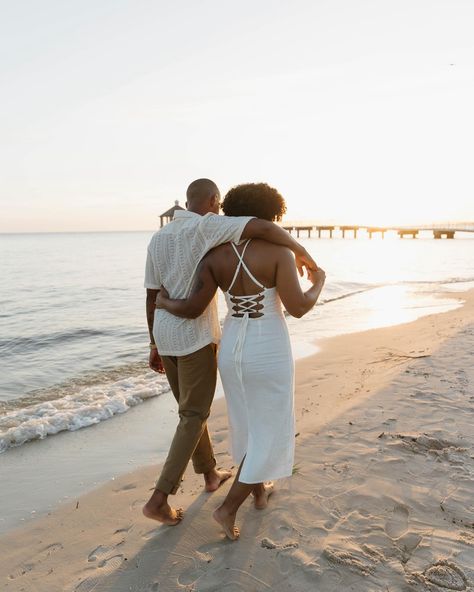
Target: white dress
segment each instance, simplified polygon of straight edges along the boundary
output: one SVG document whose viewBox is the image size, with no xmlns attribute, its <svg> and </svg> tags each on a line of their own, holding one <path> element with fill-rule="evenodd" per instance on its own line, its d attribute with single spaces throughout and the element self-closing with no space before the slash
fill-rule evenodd
<svg viewBox="0 0 474 592">
<path fill-rule="evenodd" d="M 287 326 L 276 288 L 265 288 L 251 273 L 243 259 L 249 241 L 247 241 L 241 255 L 231 242 L 239 261 L 232 282 L 225 295 L 228 310 L 224 325 L 218 360 L 218 364 L 226 399 L 228 411 L 231 453 L 235 463 L 240 464 L 245 457 L 239 481 L 250 484 L 291 476 L 293 467 L 295 439 L 294 422 L 294 365 Z M 232 295 L 232 288 L 242 268 L 261 290 L 254 295 L 238 296 Z M 262 315 L 254 319 L 248 315 L 256 312 Z"/>
</svg>

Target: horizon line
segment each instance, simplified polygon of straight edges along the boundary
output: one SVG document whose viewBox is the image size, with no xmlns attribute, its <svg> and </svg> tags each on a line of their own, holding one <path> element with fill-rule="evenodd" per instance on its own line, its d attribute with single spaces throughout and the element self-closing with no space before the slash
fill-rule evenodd
<svg viewBox="0 0 474 592">
<path fill-rule="evenodd" d="M 276 223 L 281 226 L 286 225 L 290 226 L 293 225 L 295 230 L 299 224 L 306 222 L 307 227 L 316 228 L 319 226 L 333 227 L 339 230 L 345 226 L 350 228 L 355 227 L 362 230 L 370 228 L 381 228 L 387 231 L 402 229 L 417 229 L 422 232 L 423 231 L 429 232 L 433 229 L 432 227 L 438 226 L 437 231 L 442 227 L 447 229 L 451 226 L 456 225 L 462 225 L 471 226 L 473 230 L 469 230 L 457 229 L 458 232 L 464 232 L 468 233 L 474 231 L 474 222 L 463 222 L 433 223 L 431 226 L 418 224 L 408 225 L 394 225 L 356 224 L 316 223 L 302 220 L 300 221 L 282 222 Z M 62 234 L 88 234 L 121 233 L 133 233 L 156 232 L 161 229 L 159 228 L 146 229 L 124 230 L 125 229 L 107 230 L 41 230 L 19 231 L 0 231 L 0 236 L 25 235 L 39 235 Z"/>
</svg>

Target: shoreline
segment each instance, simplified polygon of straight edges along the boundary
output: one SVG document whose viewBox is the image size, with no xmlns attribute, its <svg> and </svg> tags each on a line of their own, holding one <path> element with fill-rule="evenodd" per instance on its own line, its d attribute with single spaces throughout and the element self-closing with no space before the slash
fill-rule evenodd
<svg viewBox="0 0 474 592">
<path fill-rule="evenodd" d="M 407 507 L 412 508 L 404 496 L 414 495 L 412 483 L 406 492 L 395 483 L 396 497 L 388 486 L 392 472 L 406 480 L 402 462 L 394 456 L 404 439 L 394 437 L 398 410 L 404 410 L 405 431 L 418 442 L 423 425 L 430 425 L 441 455 L 462 455 L 450 464 L 446 484 L 442 474 L 425 476 L 432 487 L 425 487 L 429 502 L 438 489 L 445 491 L 462 532 L 467 532 L 458 540 L 473 553 L 468 516 L 465 526 L 460 526 L 459 509 L 470 498 L 455 500 L 449 485 L 457 465 L 468 471 L 470 462 L 455 448 L 463 449 L 462 441 L 441 436 L 444 427 L 462 425 L 466 420 L 460 397 L 467 396 L 465 355 L 461 342 L 473 334 L 468 325 L 474 323 L 474 290 L 448 295 L 466 302 L 461 308 L 420 318 L 410 323 L 329 338 L 318 342 L 322 349 L 314 356 L 297 361 L 296 384 L 297 447 L 295 476 L 272 497 L 268 512 L 256 513 L 247 502 L 241 512 L 242 539 L 236 544 L 224 542 L 218 528 L 209 520 L 210 512 L 225 495 L 228 485 L 212 495 L 205 494 L 199 479 L 188 469 L 176 502 L 187 509 L 184 522 L 176 528 L 159 526 L 141 516 L 141 508 L 160 469 L 155 465 L 141 468 L 118 478 L 2 536 L 5 549 L 1 562 L 7 590 L 89 590 L 140 591 L 183 589 L 188 584 L 198 591 L 219 590 L 215 578 L 223 578 L 222 561 L 232 566 L 234 579 L 243 585 L 235 589 L 247 590 L 251 582 L 255 590 L 290 590 L 276 585 L 270 562 L 278 559 L 281 578 L 299 565 L 299 578 L 321 583 L 321 590 L 330 590 L 328 574 L 346 587 L 350 577 L 375 577 L 388 543 L 411 549 L 410 562 L 420 547 L 422 564 L 429 554 L 420 544 L 427 534 L 405 528 Z M 385 515 L 385 541 L 365 541 L 365 550 L 345 547 L 328 526 L 342 511 L 337 502 L 347 489 L 364 488 L 353 469 L 362 458 L 366 468 L 377 465 L 378 471 L 364 475 L 388 498 L 383 504 L 378 498 L 363 504 L 375 492 L 364 490 L 358 519 L 381 537 L 380 517 L 372 508 Z M 217 400 L 212 410 L 210 428 L 219 465 L 232 466 L 226 451 L 225 401 Z M 457 398 L 450 402 L 443 390 L 464 376 Z M 424 474 L 426 458 L 418 448 L 410 461 L 421 463 L 413 474 Z M 443 407 L 430 410 L 424 388 L 434 397 L 443 395 Z M 469 566 L 448 569 L 451 578 L 465 578 Z M 309 504 L 315 521 L 309 533 L 304 507 Z M 417 421 L 407 403 L 418 404 L 417 396 L 423 403 Z M 266 537 L 276 545 L 271 549 L 260 547 Z M 380 436 L 369 442 L 366 435 L 375 429 Z M 384 463 L 380 458 L 389 449 L 393 458 Z M 322 538 L 332 543 L 319 550 L 318 544 Z M 468 482 L 456 491 L 470 494 Z M 256 557 L 251 570 L 247 564 L 249 556 Z M 436 378 L 436 390 L 425 385 Z M 345 507 L 347 524 L 353 519 Z M 467 428 L 466 439 L 472 438 L 472 429 Z M 322 503 L 314 507 L 315 495 Z M 439 509 L 440 499 L 431 505 Z M 446 355 L 451 363 L 444 367 Z"/>
</svg>

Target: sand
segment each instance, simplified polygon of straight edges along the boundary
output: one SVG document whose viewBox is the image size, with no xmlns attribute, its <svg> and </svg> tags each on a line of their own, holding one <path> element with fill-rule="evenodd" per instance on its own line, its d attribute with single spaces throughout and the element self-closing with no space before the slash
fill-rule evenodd
<svg viewBox="0 0 474 592">
<path fill-rule="evenodd" d="M 456 310 L 426 317 L 408 324 L 334 338 L 322 343 L 320 353 L 297 363 L 297 445 L 295 475 L 278 486 L 266 510 L 258 512 L 247 500 L 238 515 L 241 539 L 231 543 L 209 516 L 228 491 L 228 482 L 215 494 L 205 494 L 201 480 L 189 470 L 175 501 L 186 509 L 184 521 L 177 527 L 161 526 L 143 517 L 141 510 L 160 468 L 153 465 L 123 476 L 23 527 L 1 537 L 0 579 L 4 591 L 84 592 L 263 591 L 419 591 L 474 590 L 474 427 L 474 291 L 459 295 L 467 304 Z M 224 401 L 216 402 L 210 422 L 218 460 L 223 468 L 233 465 L 228 457 Z"/>
</svg>

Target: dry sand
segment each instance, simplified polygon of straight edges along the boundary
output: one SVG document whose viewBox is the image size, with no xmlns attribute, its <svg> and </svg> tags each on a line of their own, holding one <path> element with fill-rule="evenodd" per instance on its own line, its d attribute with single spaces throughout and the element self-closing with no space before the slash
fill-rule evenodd
<svg viewBox="0 0 474 592">
<path fill-rule="evenodd" d="M 205 494 L 200 479 L 188 471 L 175 501 L 186 509 L 185 520 L 177 527 L 163 527 L 143 517 L 140 509 L 149 495 L 159 467 L 149 467 L 124 476 L 37 521 L 1 537 L 0 565 L 2 589 L 9 592 L 78 592 L 271 591 L 444 592 L 448 590 L 474 590 L 474 387 L 474 291 L 459 296 L 466 300 L 464 308 L 419 319 L 413 323 L 334 338 L 323 343 L 321 353 L 297 363 L 297 447 L 295 476 L 279 485 L 266 511 L 256 511 L 248 500 L 238 515 L 242 535 L 238 542 L 229 542 L 209 516 L 225 495 L 229 484 L 214 494 Z M 227 451 L 224 401 L 215 404 L 211 425 L 219 464 L 231 467 Z"/>
</svg>

